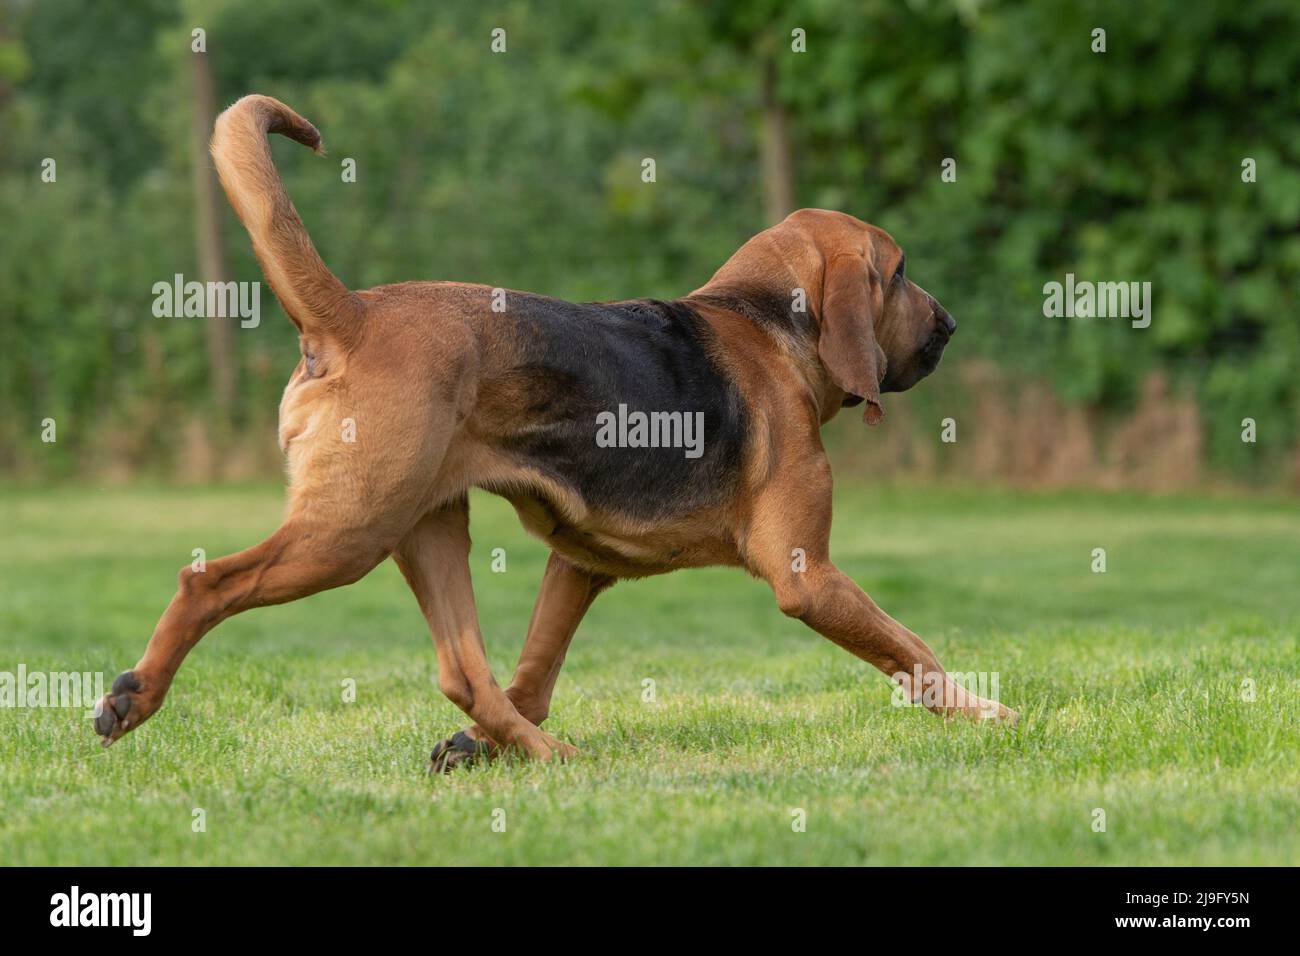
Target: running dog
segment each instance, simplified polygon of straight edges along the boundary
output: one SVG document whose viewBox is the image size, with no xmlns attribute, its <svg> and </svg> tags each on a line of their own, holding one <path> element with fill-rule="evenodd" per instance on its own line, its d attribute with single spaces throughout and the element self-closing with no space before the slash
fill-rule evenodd
<svg viewBox="0 0 1300 956">
<path fill-rule="evenodd" d="M 441 689 L 473 723 L 436 746 L 431 761 L 439 771 L 508 749 L 541 760 L 574 756 L 576 749 L 541 729 L 569 643 L 591 602 L 618 580 L 710 565 L 734 565 L 769 583 L 779 608 L 898 681 L 907 697 L 937 713 L 1015 722 L 1015 711 L 971 694 L 951 679 L 923 640 L 887 614 L 829 557 L 833 478 L 818 430 L 843 407 L 861 405 L 867 425 L 882 422 L 884 394 L 910 388 L 935 370 L 957 323 L 935 299 L 907 276 L 903 252 L 885 231 L 842 213 L 804 208 L 747 241 L 702 287 L 680 299 L 577 304 L 533 294 L 453 282 L 413 281 L 352 292 L 331 273 L 316 251 L 274 167 L 267 134 L 279 133 L 320 153 L 322 137 L 311 123 L 274 98 L 250 94 L 217 119 L 211 152 L 228 198 L 248 231 L 266 278 L 299 333 L 302 354 L 279 405 L 279 442 L 287 459 L 288 503 L 285 521 L 266 541 L 195 571 L 188 566 L 139 663 L 116 679 L 94 723 L 106 747 L 158 711 L 180 665 L 201 637 L 229 616 L 356 582 L 391 555 L 406 578 L 433 632 Z M 502 690 L 489 670 L 472 593 L 467 491 L 474 486 L 505 497 L 551 552 L 513 680 Z M 685 452 L 677 434 L 686 418 L 701 432 Z M 618 440 L 596 440 L 612 416 L 619 416 Z M 626 422 L 639 411 L 638 440 L 628 440 Z"/>
</svg>

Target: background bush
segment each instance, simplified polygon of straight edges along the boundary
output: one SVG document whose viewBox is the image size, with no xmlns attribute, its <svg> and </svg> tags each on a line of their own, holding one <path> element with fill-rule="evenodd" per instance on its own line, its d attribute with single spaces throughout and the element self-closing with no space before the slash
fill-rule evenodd
<svg viewBox="0 0 1300 956">
<path fill-rule="evenodd" d="M 238 444 L 270 450 L 253 468 L 274 468 L 274 404 L 297 355 L 297 341 L 266 295 L 262 326 L 234 334 L 240 386 L 231 407 L 214 407 L 202 320 L 153 318 L 151 285 L 178 272 L 198 279 L 189 134 L 194 105 L 189 31 L 204 27 L 219 107 L 252 90 L 286 100 L 322 128 L 330 159 L 278 141 L 275 158 L 325 260 L 352 288 L 418 277 L 478 281 L 580 299 L 681 295 L 700 285 L 741 242 L 768 223 L 759 135 L 765 109 L 787 117 L 795 205 L 841 208 L 885 227 L 908 249 L 910 273 L 959 317 L 961 356 L 984 358 L 1017 380 L 1043 380 L 1064 403 L 1103 418 L 1130 413 L 1152 371 L 1198 404 L 1208 466 L 1233 478 L 1271 482 L 1300 439 L 1300 327 L 1294 310 L 1300 258 L 1300 10 L 1292 0 L 1045 3 L 854 0 L 712 3 L 435 3 L 232 0 L 203 3 L 0 0 L 0 470 L 53 477 L 118 464 L 137 470 L 170 469 L 185 450 L 185 421 L 226 421 Z M 1153 325 L 1139 333 L 1125 321 L 1044 319 L 1041 286 L 1072 271 L 1079 279 L 1152 281 Z M 231 277 L 261 279 L 244 234 L 222 206 Z M 42 418 L 59 421 L 58 446 L 38 443 Z M 1257 446 L 1238 440 L 1245 416 L 1260 422 Z M 356 158 L 358 182 L 341 184 L 337 163 Z M 807 31 L 807 54 L 789 53 L 791 29 Z M 641 183 L 640 160 L 655 157 L 659 182 Z M 490 52 L 490 31 L 507 29 L 508 53 Z M 40 182 L 43 158 L 57 159 L 58 183 Z M 940 182 L 943 158 L 957 159 L 957 182 Z M 1091 52 L 1093 28 L 1107 30 L 1107 52 Z M 1258 182 L 1242 183 L 1243 158 L 1256 160 Z M 765 101 L 762 75 L 770 62 L 774 81 Z"/>
</svg>

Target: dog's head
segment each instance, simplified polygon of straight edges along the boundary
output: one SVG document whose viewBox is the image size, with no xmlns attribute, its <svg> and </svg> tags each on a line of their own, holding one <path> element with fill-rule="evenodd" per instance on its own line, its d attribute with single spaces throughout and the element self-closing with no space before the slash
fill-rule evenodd
<svg viewBox="0 0 1300 956">
<path fill-rule="evenodd" d="M 804 208 L 745 244 L 708 284 L 761 286 L 790 302 L 801 288 L 815 320 L 816 353 L 832 382 L 848 395 L 845 406 L 865 401 L 864 420 L 873 425 L 883 420 L 881 393 L 906 390 L 934 371 L 957 324 L 936 299 L 908 278 L 904 252 L 886 232 L 844 213 Z"/>
</svg>

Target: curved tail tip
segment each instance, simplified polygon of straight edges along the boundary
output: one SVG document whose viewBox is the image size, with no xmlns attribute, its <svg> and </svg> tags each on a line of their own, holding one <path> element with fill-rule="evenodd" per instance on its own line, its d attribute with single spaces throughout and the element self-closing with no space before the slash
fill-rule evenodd
<svg viewBox="0 0 1300 956">
<path fill-rule="evenodd" d="M 308 121 L 302 120 L 302 125 L 288 122 L 273 123 L 267 131 L 281 134 L 311 149 L 316 153 L 322 155 L 324 154 L 324 147 L 321 135 L 315 126 Z"/>
</svg>

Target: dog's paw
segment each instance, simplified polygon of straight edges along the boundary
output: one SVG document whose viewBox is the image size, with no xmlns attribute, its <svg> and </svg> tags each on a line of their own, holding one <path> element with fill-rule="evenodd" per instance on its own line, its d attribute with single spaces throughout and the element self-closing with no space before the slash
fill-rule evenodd
<svg viewBox="0 0 1300 956">
<path fill-rule="evenodd" d="M 999 726 L 1014 728 L 1019 722 L 1020 717 L 1018 712 L 996 701 L 982 701 L 973 711 L 968 711 L 967 715 L 979 722 L 987 721 Z"/>
<path fill-rule="evenodd" d="M 430 757 L 430 773 L 448 773 L 459 767 L 466 767 L 478 761 L 490 759 L 497 748 L 491 741 L 472 738 L 466 731 L 459 731 L 451 737 L 441 741 L 434 747 Z"/>
<path fill-rule="evenodd" d="M 114 681 L 110 693 L 104 696 L 97 705 L 94 726 L 103 746 L 107 747 L 122 736 L 142 723 L 157 709 L 151 702 L 143 683 L 132 670 L 119 675 Z"/>
<path fill-rule="evenodd" d="M 550 750 L 550 755 L 547 759 L 563 763 L 577 757 L 580 753 L 579 749 L 575 746 L 547 735 L 548 746 Z"/>
</svg>

